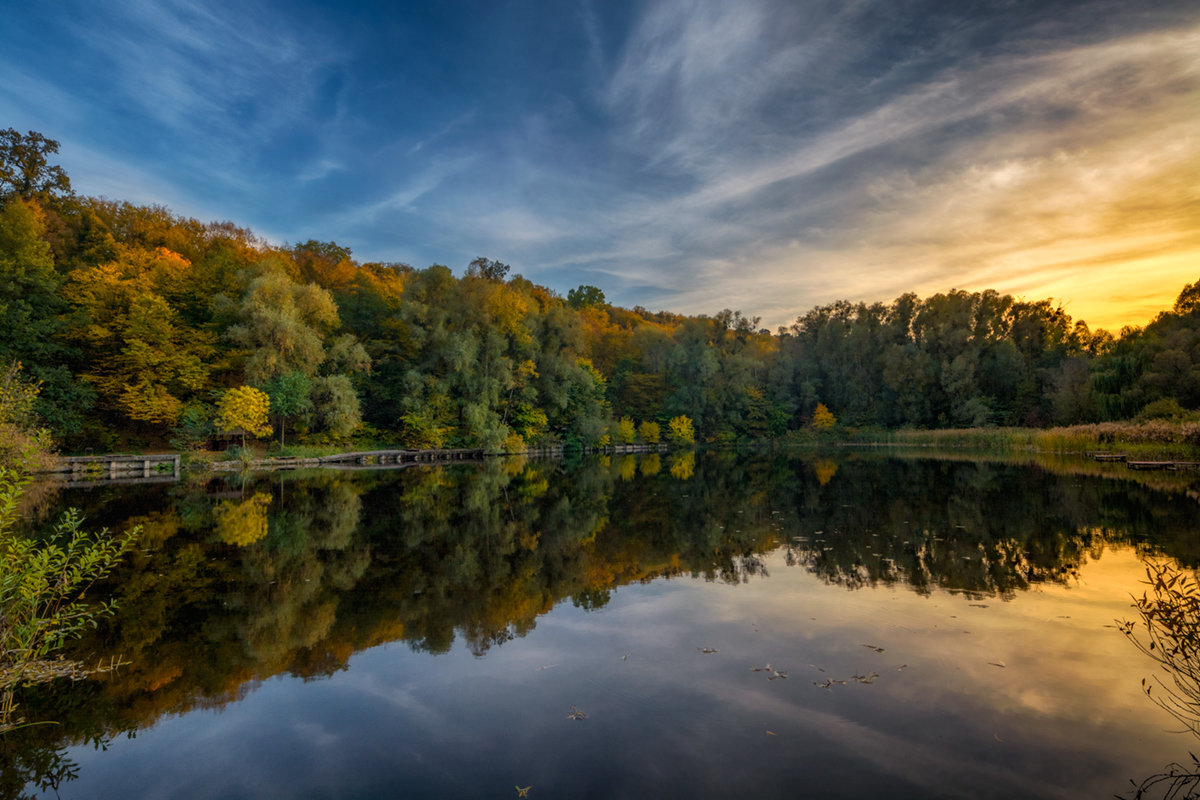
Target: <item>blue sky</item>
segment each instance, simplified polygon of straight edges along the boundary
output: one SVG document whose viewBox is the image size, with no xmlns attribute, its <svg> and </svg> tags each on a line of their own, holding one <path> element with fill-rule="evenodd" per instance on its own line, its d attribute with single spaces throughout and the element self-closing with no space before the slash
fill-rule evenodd
<svg viewBox="0 0 1200 800">
<path fill-rule="evenodd" d="M 61 142 L 60 161 L 81 193 L 164 206 L 203 220 L 233 220 L 275 243 L 334 239 L 360 259 L 463 267 L 482 254 L 562 293 L 583 282 L 600 286 L 613 302 L 699 314 L 735 307 L 773 327 L 831 299 L 888 300 L 905 291 L 996 288 L 1030 298 L 1053 297 L 1097 327 L 1144 322 L 1200 273 L 1200 10 L 1195 1 L 1041 0 L 910 2 L 903 0 L 740 0 L 372 3 L 59 0 L 8 4 L 0 31 L 0 126 L 40 132 Z"/>
</svg>

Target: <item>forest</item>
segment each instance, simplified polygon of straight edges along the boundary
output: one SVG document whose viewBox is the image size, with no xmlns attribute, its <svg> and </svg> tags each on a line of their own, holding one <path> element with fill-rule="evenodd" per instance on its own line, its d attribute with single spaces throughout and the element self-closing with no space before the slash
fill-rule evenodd
<svg viewBox="0 0 1200 800">
<path fill-rule="evenodd" d="M 601 288 L 581 285 L 565 295 L 531 282 L 500 261 L 477 257 L 458 276 L 449 266 L 357 261 L 349 248 L 319 240 L 275 246 L 231 222 L 200 223 L 163 208 L 77 195 L 64 171 L 51 162 L 59 144 L 35 132 L 0 131 L 0 435 L 10 449 L 37 448 L 52 439 L 62 451 L 150 448 L 199 449 L 236 429 L 276 443 L 342 444 L 372 442 L 420 448 L 473 447 L 514 452 L 548 443 L 576 447 L 674 437 L 716 444 L 781 438 L 817 426 L 900 428 L 1043 426 L 1127 419 L 1194 419 L 1200 404 L 1200 281 L 1182 288 L 1176 303 L 1143 328 L 1092 330 L 1049 299 L 1029 301 L 991 291 L 901 295 L 889 304 L 842 301 L 810 309 L 772 333 L 738 310 L 693 316 L 609 305 Z"/>
</svg>

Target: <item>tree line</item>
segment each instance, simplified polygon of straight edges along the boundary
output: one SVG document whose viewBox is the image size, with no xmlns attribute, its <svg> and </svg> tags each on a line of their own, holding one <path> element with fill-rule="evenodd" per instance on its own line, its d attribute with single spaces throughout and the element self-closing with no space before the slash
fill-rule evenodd
<svg viewBox="0 0 1200 800">
<path fill-rule="evenodd" d="M 9 440 L 36 446 L 42 426 L 69 449 L 158 444 L 198 447 L 223 428 L 327 444 L 359 437 L 418 447 L 466 446 L 514 450 L 547 443 L 589 446 L 670 436 L 717 442 L 783 437 L 830 415 L 844 425 L 885 427 L 1042 426 L 1138 417 L 1187 417 L 1200 407 L 1200 281 L 1183 289 L 1176 304 L 1144 328 L 1094 332 L 1049 300 L 1025 301 L 992 291 L 902 295 L 889 304 L 841 301 L 812 309 L 773 333 L 736 310 L 693 316 L 613 306 L 596 286 L 580 286 L 564 296 L 524 278 L 499 261 L 478 257 L 458 276 L 448 266 L 355 261 L 349 248 L 316 240 L 278 247 L 229 222 L 201 223 L 163 208 L 75 195 L 63 170 L 49 162 L 59 145 L 39 134 L 0 130 L 0 424 Z M 258 425 L 240 421 L 257 403 L 269 417 Z"/>
</svg>

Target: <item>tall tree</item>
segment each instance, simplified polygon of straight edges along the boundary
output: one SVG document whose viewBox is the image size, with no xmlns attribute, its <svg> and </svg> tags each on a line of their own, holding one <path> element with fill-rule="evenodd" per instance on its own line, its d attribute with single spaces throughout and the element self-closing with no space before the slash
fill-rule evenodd
<svg viewBox="0 0 1200 800">
<path fill-rule="evenodd" d="M 40 196 L 59 197 L 71 194 L 70 180 L 60 166 L 48 164 L 48 156 L 58 153 L 59 143 L 31 130 L 24 136 L 13 128 L 0 131 L 0 204 L 4 204 L 13 198 L 30 199 Z"/>
</svg>

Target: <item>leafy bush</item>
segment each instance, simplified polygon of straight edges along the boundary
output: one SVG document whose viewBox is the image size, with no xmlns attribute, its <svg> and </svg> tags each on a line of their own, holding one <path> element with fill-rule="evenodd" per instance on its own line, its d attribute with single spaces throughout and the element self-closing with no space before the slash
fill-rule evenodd
<svg viewBox="0 0 1200 800">
<path fill-rule="evenodd" d="M 88 672 L 79 663 L 50 658 L 70 640 L 79 636 L 87 627 L 95 627 L 99 618 L 114 612 L 113 600 L 90 605 L 83 598 L 88 587 L 111 571 L 136 539 L 138 528 L 116 536 L 103 530 L 93 535 L 82 531 L 82 519 L 76 510 L 67 511 L 56 526 L 54 540 L 42 544 L 13 532 L 23 483 L 16 473 L 0 466 L 0 734 L 20 723 L 14 719 L 13 689 L 65 675 L 77 676 Z"/>
</svg>

